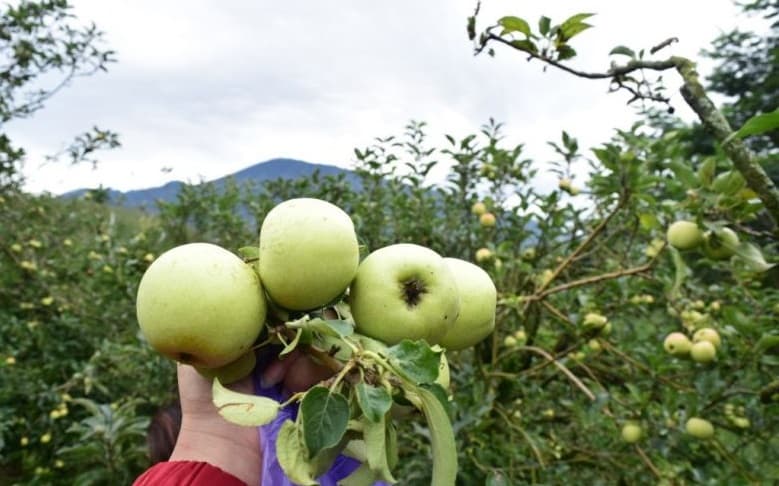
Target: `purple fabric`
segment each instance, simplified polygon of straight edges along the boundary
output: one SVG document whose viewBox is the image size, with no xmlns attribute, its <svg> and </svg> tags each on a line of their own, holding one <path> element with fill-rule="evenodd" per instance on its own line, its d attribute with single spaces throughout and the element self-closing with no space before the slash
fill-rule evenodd
<svg viewBox="0 0 779 486">
<path fill-rule="evenodd" d="M 283 423 L 288 419 L 295 420 L 298 412 L 298 404 L 293 404 L 280 410 L 278 416 L 269 424 L 258 427 L 262 456 L 262 465 L 261 474 L 263 486 L 295 486 L 284 473 L 277 459 L 275 446 L 278 433 Z M 329 470 L 321 477 L 317 478 L 321 486 L 337 486 L 338 481 L 344 479 L 361 465 L 359 461 L 344 455 L 339 455 Z M 260 377 L 265 363 L 258 363 L 253 375 L 255 392 L 256 395 L 268 397 L 278 401 L 284 401 L 280 384 L 266 389 L 262 387 Z M 385 482 L 376 482 L 374 486 L 385 486 Z"/>
</svg>

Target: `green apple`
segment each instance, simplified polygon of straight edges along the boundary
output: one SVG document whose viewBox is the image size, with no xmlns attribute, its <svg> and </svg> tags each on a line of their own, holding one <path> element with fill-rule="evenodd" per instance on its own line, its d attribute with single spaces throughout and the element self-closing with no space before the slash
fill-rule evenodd
<svg viewBox="0 0 779 486">
<path fill-rule="evenodd" d="M 715 431 L 713 425 L 707 420 L 696 417 L 692 417 L 687 420 L 685 427 L 686 432 L 690 435 L 699 439 L 707 440 L 713 438 Z"/>
<path fill-rule="evenodd" d="M 164 355 L 181 362 L 202 367 L 216 368 L 234 361 L 249 350 L 262 329 L 266 315 L 266 304 L 261 283 L 253 269 L 240 258 L 224 248 L 209 243 L 192 243 L 176 247 L 164 253 L 148 267 L 140 282 L 137 295 L 137 316 L 141 330 L 151 346 Z"/>
<path fill-rule="evenodd" d="M 740 243 L 738 235 L 732 230 L 728 228 L 722 228 L 716 232 L 708 231 L 704 236 L 703 246 L 704 254 L 709 258 L 715 260 L 720 260 L 727 259 L 734 255 L 736 249 Z"/>
<path fill-rule="evenodd" d="M 601 329 L 607 324 L 608 320 L 605 316 L 595 312 L 590 312 L 585 315 L 582 323 L 585 328 L 590 329 Z"/>
<path fill-rule="evenodd" d="M 667 240 L 669 244 L 679 250 L 691 250 L 703 243 L 703 233 L 695 222 L 687 221 L 676 221 L 670 225 L 667 231 Z"/>
<path fill-rule="evenodd" d="M 263 284 L 271 300 L 282 307 L 292 310 L 308 310 L 322 307 L 342 295 L 354 277 L 359 263 L 359 247 L 353 224 L 349 216 L 337 206 L 323 200 L 308 198 L 286 200 L 269 211 L 262 223 L 259 240 L 259 269 Z"/>
<path fill-rule="evenodd" d="M 368 255 L 359 266 L 349 291 L 349 301 L 356 328 L 358 332 L 392 345 L 404 339 L 424 339 L 430 344 L 437 344 L 454 323 L 460 310 L 460 299 L 454 276 L 442 257 L 431 249 L 413 244 L 394 244 L 377 250 Z"/>
<path fill-rule="evenodd" d="M 482 263 L 489 261 L 493 256 L 493 254 L 491 250 L 487 248 L 481 248 L 475 252 L 475 258 L 477 262 Z"/>
<path fill-rule="evenodd" d="M 254 370 L 256 363 L 256 357 L 253 349 L 251 350 L 234 361 L 218 368 L 207 368 L 196 366 L 195 369 L 203 376 L 209 379 L 218 378 L 221 383 L 225 385 L 233 383 L 242 379 L 249 375 Z"/>
<path fill-rule="evenodd" d="M 451 271 L 458 291 L 460 302 L 460 311 L 453 325 L 446 333 L 440 343 L 445 348 L 449 350 L 461 350 L 476 344 L 493 332 L 495 325 L 497 290 L 490 276 L 481 268 L 469 262 L 454 258 L 444 258 L 445 263 Z"/>
<path fill-rule="evenodd" d="M 689 355 L 692 344 L 688 337 L 684 334 L 680 332 L 673 332 L 666 337 L 663 345 L 666 352 L 675 356 L 685 356 Z"/>
<path fill-rule="evenodd" d="M 494 214 L 489 212 L 482 214 L 479 219 L 480 223 L 483 227 L 494 227 L 496 224 L 496 218 Z"/>
<path fill-rule="evenodd" d="M 708 341 L 716 347 L 719 347 L 721 344 L 721 339 L 719 333 L 715 329 L 711 328 L 701 328 L 694 333 L 693 338 L 693 342 Z"/>
<path fill-rule="evenodd" d="M 693 343 L 690 349 L 690 355 L 694 361 L 701 363 L 707 363 L 713 361 L 716 356 L 716 347 L 709 341 L 704 340 Z"/>
<path fill-rule="evenodd" d="M 503 343 L 505 347 L 511 348 L 517 346 L 519 343 L 517 339 L 514 336 L 510 335 L 505 337 Z"/>
<path fill-rule="evenodd" d="M 632 444 L 638 442 L 642 438 L 643 432 L 642 427 L 638 424 L 633 422 L 629 422 L 624 425 L 621 431 L 622 439 L 627 443 Z"/>
<path fill-rule="evenodd" d="M 472 214 L 479 216 L 487 212 L 487 208 L 485 204 L 482 202 L 477 202 L 472 205 L 471 210 Z"/>
</svg>

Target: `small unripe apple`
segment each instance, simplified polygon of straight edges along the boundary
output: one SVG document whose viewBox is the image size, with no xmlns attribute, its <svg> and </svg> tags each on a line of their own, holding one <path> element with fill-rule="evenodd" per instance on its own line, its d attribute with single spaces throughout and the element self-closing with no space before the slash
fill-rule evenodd
<svg viewBox="0 0 779 486">
<path fill-rule="evenodd" d="M 701 328 L 694 333 L 693 338 L 693 342 L 708 341 L 716 347 L 719 347 L 721 344 L 721 339 L 719 333 L 715 329 L 709 328 Z"/>
<path fill-rule="evenodd" d="M 483 263 L 488 261 L 494 256 L 491 250 L 487 248 L 479 248 L 475 254 L 475 258 L 478 263 Z"/>
<path fill-rule="evenodd" d="M 686 335 L 680 332 L 673 332 L 666 337 L 664 341 L 664 348 L 667 353 L 676 356 L 685 356 L 689 355 L 692 345 L 692 343 Z"/>
<path fill-rule="evenodd" d="M 723 228 L 716 232 L 709 231 L 704 236 L 704 244 L 703 249 L 706 256 L 714 260 L 721 260 L 729 258 L 735 254 L 736 249 L 740 243 L 738 235 L 732 230 L 728 228 Z"/>
<path fill-rule="evenodd" d="M 496 224 L 496 218 L 494 214 L 489 212 L 485 212 L 487 213 L 481 214 L 479 219 L 480 223 L 483 227 L 494 227 Z"/>
<path fill-rule="evenodd" d="M 685 427 L 686 432 L 690 435 L 699 439 L 705 440 L 710 439 L 714 436 L 715 431 L 713 425 L 708 420 L 696 417 L 692 417 L 687 420 Z"/>
<path fill-rule="evenodd" d="M 536 249 L 534 248 L 528 248 L 522 251 L 521 255 L 522 259 L 531 261 L 535 259 L 536 257 Z"/>
<path fill-rule="evenodd" d="M 562 190 L 568 192 L 570 191 L 572 183 L 570 179 L 568 178 L 563 178 L 558 181 L 558 187 Z"/>
<path fill-rule="evenodd" d="M 527 337 L 526 332 L 523 330 L 525 329 L 521 329 L 516 331 L 513 335 L 519 344 L 523 344 L 527 341 Z"/>
<path fill-rule="evenodd" d="M 249 375 L 254 370 L 256 363 L 256 357 L 254 351 L 250 350 L 249 352 L 243 355 L 236 360 L 221 367 L 217 368 L 205 368 L 196 366 L 195 369 L 203 376 L 209 379 L 218 378 L 220 382 L 225 385 L 233 383 L 242 379 Z"/>
<path fill-rule="evenodd" d="M 472 214 L 479 216 L 487 212 L 487 208 L 485 204 L 482 202 L 477 202 L 472 205 L 471 210 Z"/>
<path fill-rule="evenodd" d="M 602 347 L 600 342 L 596 339 L 592 339 L 588 341 L 588 347 L 593 351 L 597 352 L 602 350 Z"/>
<path fill-rule="evenodd" d="M 638 442 L 642 437 L 643 431 L 640 425 L 636 423 L 630 422 L 624 425 L 621 431 L 622 437 L 625 442 L 630 444 Z"/>
<path fill-rule="evenodd" d="M 716 356 L 716 347 L 711 342 L 703 340 L 694 343 L 690 349 L 690 355 L 694 361 L 701 363 L 707 363 L 713 361 Z"/>
<path fill-rule="evenodd" d="M 670 225 L 667 231 L 667 240 L 670 245 L 680 250 L 690 250 L 700 245 L 703 241 L 703 233 L 695 222 L 687 221 L 677 221 Z"/>
<path fill-rule="evenodd" d="M 608 321 L 607 317 L 595 312 L 591 312 L 586 314 L 583 321 L 583 325 L 585 328 L 596 329 L 600 329 L 604 327 Z"/>
<path fill-rule="evenodd" d="M 509 347 L 509 348 L 517 346 L 518 343 L 516 338 L 514 336 L 510 335 L 505 337 L 503 342 L 505 347 Z"/>
</svg>

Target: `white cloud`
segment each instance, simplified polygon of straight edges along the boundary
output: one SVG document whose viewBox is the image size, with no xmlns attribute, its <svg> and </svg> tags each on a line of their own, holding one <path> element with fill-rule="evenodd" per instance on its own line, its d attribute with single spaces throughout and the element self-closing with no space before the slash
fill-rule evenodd
<svg viewBox="0 0 779 486">
<path fill-rule="evenodd" d="M 78 80 L 48 103 L 47 107 L 28 120 L 16 121 L 7 128 L 15 141 L 28 149 L 27 190 L 56 192 L 101 184 L 123 190 L 158 185 L 172 178 L 193 180 L 217 177 L 271 157 L 290 157 L 348 167 L 353 148 L 369 144 L 376 137 L 400 132 L 409 119 L 427 120 L 437 146 L 444 132 L 458 137 L 477 130 L 490 116 L 505 123 L 509 140 L 526 143 L 527 153 L 542 160 L 551 156 L 544 142 L 559 138 L 560 129 L 580 138 L 580 146 L 588 147 L 608 139 L 614 127 L 626 127 L 634 117 L 623 94 L 608 95 L 606 83 L 582 80 L 529 63 L 516 53 L 500 49 L 496 58 L 474 57 L 465 34 L 465 20 L 475 5 L 469 0 L 370 2 L 351 0 L 337 2 L 165 1 L 106 2 L 98 0 L 75 0 L 75 12 L 81 19 L 96 21 L 120 60 L 108 73 Z M 609 49 L 618 43 L 645 48 L 674 35 L 682 40 L 666 52 L 694 57 L 721 31 L 731 29 L 739 19 L 730 1 L 686 2 L 659 0 L 651 3 L 598 1 L 520 2 L 504 0 L 483 2 L 481 27 L 505 14 L 520 15 L 533 22 L 543 13 L 557 20 L 580 11 L 596 12 L 595 28 L 581 35 L 576 45 L 581 57 L 573 64 L 583 69 L 599 70 L 607 66 Z M 49 164 L 40 169 L 39 161 L 71 137 L 94 124 L 120 132 L 123 148 L 102 154 L 98 170 Z M 676 76 L 668 72 L 669 88 L 676 89 Z M 680 109 L 681 115 L 691 118 L 690 110 Z M 684 108 L 678 97 L 674 105 Z"/>
</svg>

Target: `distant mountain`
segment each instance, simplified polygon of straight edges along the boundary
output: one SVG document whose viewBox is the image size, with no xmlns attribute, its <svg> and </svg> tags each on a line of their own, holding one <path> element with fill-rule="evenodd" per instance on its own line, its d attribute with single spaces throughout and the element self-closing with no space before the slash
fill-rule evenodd
<svg viewBox="0 0 779 486">
<path fill-rule="evenodd" d="M 280 179 L 294 179 L 311 176 L 317 170 L 321 176 L 336 176 L 342 174 L 346 174 L 347 179 L 356 184 L 357 177 L 349 170 L 330 165 L 316 164 L 293 159 L 277 158 L 256 164 L 229 175 L 210 181 L 218 186 L 224 184 L 230 177 L 238 183 L 252 182 L 259 183 L 269 180 Z M 175 200 L 181 188 L 186 183 L 179 181 L 171 181 L 161 186 L 147 189 L 133 190 L 125 192 L 108 189 L 109 201 L 131 207 L 139 207 L 144 206 L 152 210 L 158 200 L 169 202 Z M 79 189 L 62 194 L 62 197 L 71 198 L 80 197 L 90 189 Z"/>
</svg>

